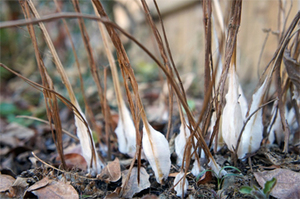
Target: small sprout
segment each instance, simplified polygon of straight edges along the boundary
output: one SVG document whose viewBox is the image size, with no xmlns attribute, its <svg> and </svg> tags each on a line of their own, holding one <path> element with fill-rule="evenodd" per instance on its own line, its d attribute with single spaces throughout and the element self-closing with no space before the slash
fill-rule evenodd
<svg viewBox="0 0 300 199">
<path fill-rule="evenodd" d="M 276 178 L 273 177 L 273 178 L 265 183 L 264 188 L 263 190 L 262 190 L 255 186 L 252 187 L 248 186 L 242 186 L 239 191 L 240 193 L 245 194 L 251 195 L 258 199 L 262 198 L 264 199 L 268 199 L 270 194 L 272 190 L 275 186 L 277 181 Z"/>
<path fill-rule="evenodd" d="M 220 190 L 223 182 L 226 177 L 234 176 L 241 177 L 241 175 L 233 173 L 227 173 L 224 175 L 221 174 L 224 173 L 225 169 L 233 169 L 239 172 L 240 174 L 241 172 L 238 168 L 231 166 L 225 166 L 221 168 L 217 174 L 214 170 L 205 170 L 203 171 L 197 176 L 196 181 L 199 181 L 200 177 L 206 173 L 207 171 L 211 171 L 215 176 L 217 178 L 217 182 L 218 190 Z"/>
</svg>

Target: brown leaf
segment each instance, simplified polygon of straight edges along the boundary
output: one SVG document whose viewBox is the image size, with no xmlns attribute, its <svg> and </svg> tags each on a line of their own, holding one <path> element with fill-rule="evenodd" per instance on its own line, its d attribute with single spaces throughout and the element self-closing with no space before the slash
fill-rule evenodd
<svg viewBox="0 0 300 199">
<path fill-rule="evenodd" d="M 27 180 L 28 178 L 17 177 L 17 178 L 14 182 L 12 186 L 11 186 L 9 190 L 11 198 L 12 197 L 22 197 L 24 193 L 24 192 L 29 185 L 27 182 Z"/>
<path fill-rule="evenodd" d="M 70 198 L 75 199 L 79 198 L 78 194 L 74 187 L 69 184 L 59 181 L 51 180 L 46 177 L 45 178 L 33 185 L 34 186 L 29 187 L 25 194 L 25 198 L 29 192 L 35 195 L 39 198 L 43 198 L 62 199 L 68 199 Z"/>
<path fill-rule="evenodd" d="M 32 129 L 28 128 L 17 123 L 10 123 L 4 130 L 4 131 L 1 135 L 1 142 L 12 147 L 17 147 L 15 146 L 21 145 L 20 140 L 27 140 L 34 136 L 35 133 L 34 132 Z"/>
<path fill-rule="evenodd" d="M 118 193 L 114 192 L 111 193 L 104 197 L 106 198 L 103 199 L 119 199 L 120 198 Z"/>
<path fill-rule="evenodd" d="M 271 180 L 273 177 L 277 179 L 277 182 L 275 186 L 271 192 L 271 195 L 274 197 L 284 199 L 296 198 L 300 198 L 300 189 L 299 185 L 300 179 L 300 173 L 291 171 L 292 170 L 284 169 L 274 169 L 276 170 L 260 172 L 255 172 L 254 175 L 257 181 L 261 187 L 264 187 L 266 181 Z"/>
<path fill-rule="evenodd" d="M 158 199 L 158 197 L 156 195 L 152 194 L 146 194 L 148 195 L 144 195 L 141 199 Z"/>
<path fill-rule="evenodd" d="M 113 162 L 108 163 L 108 164 L 101 172 L 97 178 L 106 182 L 107 183 L 111 182 L 115 182 L 119 180 L 121 177 L 121 172 L 119 160 L 117 157 Z"/>
<path fill-rule="evenodd" d="M 67 168 L 71 169 L 74 168 L 78 168 L 82 170 L 86 170 L 87 166 L 87 164 L 83 156 L 77 153 L 69 153 L 64 155 L 65 161 Z M 59 161 L 60 161 L 60 156 L 57 156 L 56 160 Z"/>
<path fill-rule="evenodd" d="M 300 92 L 300 63 L 296 62 L 298 61 L 292 58 L 289 50 L 285 48 L 283 60 L 289 77 L 290 79 L 296 87 L 298 92 Z"/>
<path fill-rule="evenodd" d="M 4 192 L 9 190 L 9 189 L 13 184 L 15 180 L 12 176 L 8 175 L 0 174 L 0 192 Z"/>
<path fill-rule="evenodd" d="M 123 187 L 126 179 L 126 177 L 128 174 L 129 170 L 126 170 L 122 172 L 122 183 L 123 193 L 122 197 L 125 198 L 132 198 L 134 195 L 135 194 L 140 192 L 141 191 L 150 187 L 149 176 L 146 171 L 145 168 L 141 167 L 140 170 L 140 181 L 139 185 L 137 179 L 138 171 L 137 167 L 134 167 L 130 175 L 130 178 L 127 184 L 126 183 L 126 187 Z"/>
<path fill-rule="evenodd" d="M 205 184 L 212 181 L 213 175 L 212 177 L 212 172 L 210 171 L 206 171 L 208 172 L 204 172 L 206 173 L 198 180 L 197 185 L 204 184 Z"/>
<path fill-rule="evenodd" d="M 33 191 L 44 187 L 51 183 L 53 180 L 51 180 L 47 177 L 46 177 L 41 180 L 37 182 L 31 186 L 27 189 L 27 192 Z"/>
</svg>

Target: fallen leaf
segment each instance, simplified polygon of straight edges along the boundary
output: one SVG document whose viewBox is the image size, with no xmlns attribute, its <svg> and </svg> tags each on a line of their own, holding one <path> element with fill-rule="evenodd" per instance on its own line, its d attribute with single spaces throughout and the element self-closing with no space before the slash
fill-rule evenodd
<svg viewBox="0 0 300 199">
<path fill-rule="evenodd" d="M 15 180 L 16 179 L 9 175 L 0 174 L 0 192 L 4 192 L 9 190 L 9 189 L 13 184 Z"/>
<path fill-rule="evenodd" d="M 83 156 L 77 153 L 67 153 L 69 154 L 65 154 L 64 157 L 66 165 L 69 169 L 76 168 L 78 168 L 82 170 L 86 170 L 87 166 L 86 160 L 85 160 Z M 60 156 L 57 156 L 56 160 L 59 161 L 60 161 Z"/>
<path fill-rule="evenodd" d="M 111 193 L 107 195 L 106 195 L 104 199 L 119 199 L 120 198 L 118 193 L 114 192 Z"/>
<path fill-rule="evenodd" d="M 212 172 L 210 171 L 206 171 L 203 176 L 201 176 L 197 183 L 197 185 L 204 184 L 205 184 L 212 181 L 213 175 L 212 177 Z"/>
<path fill-rule="evenodd" d="M 265 183 L 273 178 L 273 177 L 276 178 L 277 182 L 275 186 L 272 190 L 270 195 L 277 198 L 284 199 L 296 198 L 300 198 L 300 189 L 299 185 L 300 179 L 300 173 L 291 171 L 292 170 L 284 169 L 277 169 L 270 171 L 258 172 L 254 172 L 254 175 L 257 181 L 261 187 L 264 187 Z"/>
<path fill-rule="evenodd" d="M 24 196 L 26 197 L 27 194 L 31 193 L 35 195 L 39 198 L 43 198 L 62 199 L 68 199 L 70 198 L 75 199 L 79 198 L 78 194 L 74 187 L 67 183 L 60 181 L 50 180 L 50 179 L 46 177 L 39 181 L 30 187 L 29 187 Z"/>
<path fill-rule="evenodd" d="M 27 178 L 17 177 L 17 178 L 12 185 L 9 190 L 11 198 L 12 197 L 22 197 L 24 193 L 24 192 L 29 185 L 27 182 Z"/>
<path fill-rule="evenodd" d="M 108 164 L 101 172 L 97 178 L 106 182 L 107 183 L 111 182 L 115 182 L 119 180 L 121 177 L 121 172 L 119 160 L 117 157 L 115 160 L 109 163 Z"/>
<path fill-rule="evenodd" d="M 41 180 L 37 182 L 31 186 L 26 190 L 28 192 L 42 188 L 46 186 L 52 182 L 54 180 L 51 180 L 47 177 L 46 177 Z"/>
<path fill-rule="evenodd" d="M 148 195 L 144 195 L 141 199 L 158 199 L 158 197 L 156 195 L 152 194 L 146 194 Z"/>
<path fill-rule="evenodd" d="M 140 192 L 141 191 L 150 187 L 149 176 L 146 171 L 145 168 L 141 167 L 140 170 L 140 182 L 138 183 L 137 179 L 138 171 L 137 167 L 134 167 L 130 175 L 130 178 L 127 184 L 126 183 L 126 187 L 123 187 L 126 179 L 126 177 L 128 174 L 129 170 L 126 170 L 122 172 L 122 184 L 123 192 L 122 197 L 125 198 L 132 198 L 135 194 Z"/>
<path fill-rule="evenodd" d="M 17 147 L 15 146 L 21 145 L 20 142 L 20 140 L 27 140 L 34 136 L 35 132 L 31 129 L 14 122 L 10 124 L 5 128 L 3 133 L 2 133 L 0 138 L 2 143 L 8 145 L 12 147 Z"/>
</svg>

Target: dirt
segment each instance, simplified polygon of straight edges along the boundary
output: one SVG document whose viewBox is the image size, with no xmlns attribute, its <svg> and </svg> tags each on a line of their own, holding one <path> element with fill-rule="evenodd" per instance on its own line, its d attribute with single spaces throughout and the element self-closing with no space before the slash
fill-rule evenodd
<svg viewBox="0 0 300 199">
<path fill-rule="evenodd" d="M 89 175 L 80 169 L 75 167 L 68 171 L 58 171 L 38 161 L 32 159 L 31 151 L 38 146 L 37 140 L 45 143 L 44 148 L 38 150 L 37 156 L 44 160 L 50 164 L 59 168 L 59 163 L 55 158 L 57 155 L 51 139 L 47 136 L 50 133 L 44 132 L 43 136 L 39 138 L 35 136 L 23 142 L 25 146 L 19 146 L 12 148 L 6 153 L 1 155 L 1 174 L 7 174 L 16 177 L 26 178 L 26 182 L 31 186 L 46 177 L 58 181 L 63 181 L 67 182 L 75 188 L 80 198 L 102 198 L 113 195 L 122 185 L 122 178 L 115 182 L 106 182 L 94 176 Z M 223 180 L 218 190 L 218 179 L 214 176 L 205 183 L 198 183 L 196 177 L 189 173 L 187 174 L 187 178 L 189 185 L 186 197 L 191 198 L 254 198 L 253 196 L 240 193 L 239 190 L 242 186 L 255 186 L 260 187 L 257 182 L 253 174 L 255 172 L 267 171 L 279 168 L 283 168 L 298 172 L 300 171 L 300 159 L 298 151 L 294 148 L 290 148 L 289 153 L 283 153 L 281 148 L 276 145 L 264 145 L 256 153 L 245 161 L 238 161 L 236 166 L 232 161 L 232 155 L 225 148 L 213 156 L 221 167 L 230 165 L 240 169 L 241 174 L 232 169 L 226 170 L 239 176 L 226 176 Z M 181 169 L 176 164 L 176 155 L 174 151 L 172 155 L 172 165 L 169 177 L 163 185 L 157 183 L 153 172 L 148 162 L 143 160 L 142 165 L 150 176 L 149 180 L 151 185 L 150 187 L 134 195 L 135 198 L 150 197 L 156 196 L 160 198 L 179 198 L 173 188 L 174 174 L 178 173 Z M 115 150 L 114 154 L 120 158 L 120 162 L 128 162 L 126 163 L 121 163 L 121 170 L 125 170 L 129 168 L 130 158 L 119 153 Z M 66 145 L 70 145 L 74 142 L 65 136 L 65 141 Z M 5 149 L 6 145 L 2 143 L 1 149 Z M 46 127 L 44 131 L 48 130 Z"/>
</svg>

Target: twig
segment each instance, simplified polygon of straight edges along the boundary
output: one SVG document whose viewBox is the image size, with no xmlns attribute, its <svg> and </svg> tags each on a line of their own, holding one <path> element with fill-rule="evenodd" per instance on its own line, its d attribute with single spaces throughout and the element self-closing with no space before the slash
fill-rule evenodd
<svg viewBox="0 0 300 199">
<path fill-rule="evenodd" d="M 24 118 L 33 120 L 37 121 L 50 125 L 48 121 L 41 119 L 36 117 L 23 115 L 18 115 L 20 116 L 16 116 L 16 118 Z M 79 141 L 79 139 L 75 136 L 66 130 L 62 129 L 63 132 L 71 137 L 77 141 Z"/>
<path fill-rule="evenodd" d="M 63 173 L 76 176 L 77 177 L 89 180 L 99 180 L 96 178 L 90 178 L 83 176 L 78 175 L 75 173 L 70 172 L 59 169 L 49 164 L 38 157 L 37 156 L 34 152 L 31 152 L 31 153 L 34 157 L 35 158 L 42 163 L 47 166 L 53 169 L 62 173 Z"/>
<path fill-rule="evenodd" d="M 27 19 L 17 20 L 5 22 L 1 22 L 0 24 L 0 28 L 7 28 L 11 27 L 22 26 L 32 24 L 36 24 L 42 22 L 47 22 L 64 18 L 84 18 L 92 20 L 100 20 L 102 19 L 94 15 L 85 14 L 81 14 L 72 12 L 63 12 L 61 13 L 50 14 L 37 19 L 33 19 L 29 20 Z"/>
</svg>

